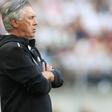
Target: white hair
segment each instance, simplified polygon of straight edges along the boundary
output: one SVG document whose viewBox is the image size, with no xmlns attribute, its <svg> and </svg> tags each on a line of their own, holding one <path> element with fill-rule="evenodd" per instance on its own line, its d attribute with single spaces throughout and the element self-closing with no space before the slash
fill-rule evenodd
<svg viewBox="0 0 112 112">
<path fill-rule="evenodd" d="M 30 6 L 30 2 L 26 0 L 8 0 L 6 1 L 2 4 L 2 5 L 0 9 L 0 11 L 2 15 L 3 22 L 6 30 L 8 31 L 14 28 L 13 27 L 11 24 L 10 20 L 13 19 L 19 20 L 23 12 L 22 11 L 23 8 L 29 6 Z"/>
</svg>

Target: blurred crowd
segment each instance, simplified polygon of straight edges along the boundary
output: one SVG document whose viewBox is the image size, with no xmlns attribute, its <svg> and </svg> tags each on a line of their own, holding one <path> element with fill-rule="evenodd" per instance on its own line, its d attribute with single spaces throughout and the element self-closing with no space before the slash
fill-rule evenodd
<svg viewBox="0 0 112 112">
<path fill-rule="evenodd" d="M 56 66 L 61 69 L 61 70 L 64 75 L 65 81 L 65 83 L 69 84 L 73 84 L 78 81 L 91 83 L 88 85 L 94 85 L 98 84 L 103 81 L 104 82 L 111 84 L 112 80 L 112 8 L 111 6 L 112 0 L 31 0 L 31 2 L 36 12 L 38 24 L 36 36 L 37 41 L 37 45 L 40 49 L 42 53 L 42 54 L 48 61 L 48 63 L 52 64 L 52 63 Z M 2 24 L 2 20 L 0 20 L 0 33 L 2 34 L 5 32 Z"/>
</svg>

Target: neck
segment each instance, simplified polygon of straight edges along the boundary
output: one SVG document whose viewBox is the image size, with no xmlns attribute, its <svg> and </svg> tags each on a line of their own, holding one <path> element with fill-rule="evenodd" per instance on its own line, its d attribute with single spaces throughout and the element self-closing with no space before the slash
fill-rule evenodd
<svg viewBox="0 0 112 112">
<path fill-rule="evenodd" d="M 24 37 L 25 38 L 30 39 L 32 38 L 27 36 L 27 34 L 26 36 L 24 32 L 19 31 L 15 29 L 12 30 L 11 31 L 10 29 L 9 34 L 14 35 L 20 38 Z"/>
</svg>

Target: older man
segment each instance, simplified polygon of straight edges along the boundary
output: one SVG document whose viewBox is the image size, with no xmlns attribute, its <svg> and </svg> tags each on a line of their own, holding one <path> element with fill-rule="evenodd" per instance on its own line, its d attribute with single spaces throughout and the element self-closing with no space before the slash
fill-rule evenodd
<svg viewBox="0 0 112 112">
<path fill-rule="evenodd" d="M 1 8 L 1 12 L 3 20 L 4 26 L 8 33 L 8 35 L 4 35 L 0 36 L 0 70 L 1 102 L 1 106 L 2 112 L 52 112 L 51 102 L 50 100 L 49 93 L 51 89 L 51 88 L 55 88 L 60 87 L 63 83 L 63 79 L 59 72 L 51 66 L 46 63 L 44 59 L 43 60 L 38 50 L 35 46 L 35 42 L 34 35 L 36 31 L 37 22 L 36 21 L 36 15 L 32 8 L 30 4 L 27 0 L 9 0 L 3 4 Z"/>
</svg>

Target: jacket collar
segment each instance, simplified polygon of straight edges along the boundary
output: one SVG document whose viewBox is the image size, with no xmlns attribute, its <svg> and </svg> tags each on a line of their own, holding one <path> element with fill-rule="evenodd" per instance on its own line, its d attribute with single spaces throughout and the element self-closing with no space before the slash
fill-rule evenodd
<svg viewBox="0 0 112 112">
<path fill-rule="evenodd" d="M 35 39 L 30 39 L 30 40 L 24 37 L 18 37 L 14 35 L 4 35 L 6 36 L 2 38 L 6 38 L 7 41 L 17 41 L 27 46 L 27 45 L 31 45 L 29 46 L 33 47 L 35 46 Z"/>
</svg>

